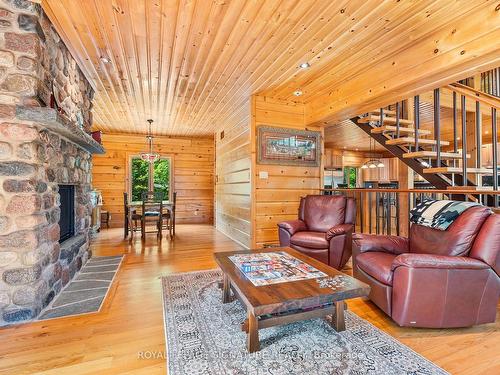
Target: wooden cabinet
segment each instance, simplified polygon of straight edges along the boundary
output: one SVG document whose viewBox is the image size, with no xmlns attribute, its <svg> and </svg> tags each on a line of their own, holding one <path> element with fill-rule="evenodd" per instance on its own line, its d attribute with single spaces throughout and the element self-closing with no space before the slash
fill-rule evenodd
<svg viewBox="0 0 500 375">
<path fill-rule="evenodd" d="M 324 167 L 325 169 L 342 168 L 343 166 L 343 156 L 337 151 L 333 149 L 325 149 L 325 156 Z"/>
</svg>

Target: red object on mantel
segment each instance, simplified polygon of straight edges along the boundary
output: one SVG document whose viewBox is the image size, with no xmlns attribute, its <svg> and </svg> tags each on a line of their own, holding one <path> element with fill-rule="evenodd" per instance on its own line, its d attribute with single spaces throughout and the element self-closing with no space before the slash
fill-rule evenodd
<svg viewBox="0 0 500 375">
<path fill-rule="evenodd" d="M 95 131 L 91 133 L 93 139 L 99 143 L 100 144 L 102 144 L 102 140 L 101 135 L 102 137 L 102 132 L 100 131 Z"/>
</svg>

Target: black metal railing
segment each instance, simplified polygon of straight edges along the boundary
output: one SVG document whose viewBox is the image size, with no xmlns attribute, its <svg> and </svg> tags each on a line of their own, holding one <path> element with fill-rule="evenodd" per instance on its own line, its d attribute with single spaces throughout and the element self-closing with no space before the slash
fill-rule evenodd
<svg viewBox="0 0 500 375">
<path fill-rule="evenodd" d="M 457 190 L 417 189 L 369 189 L 347 188 L 345 189 L 320 189 L 321 194 L 334 195 L 344 195 L 355 199 L 357 207 L 356 227 L 356 231 L 360 233 L 382 234 L 389 235 L 407 235 L 409 228 L 410 222 L 409 222 L 410 210 L 422 201 L 430 199 L 435 200 L 444 200 L 473 201 L 490 207 L 496 212 L 500 213 L 500 209 L 498 203 L 499 191 L 493 192 L 489 190 L 483 191 Z M 488 199 L 491 195 L 495 196 L 494 200 Z"/>
</svg>

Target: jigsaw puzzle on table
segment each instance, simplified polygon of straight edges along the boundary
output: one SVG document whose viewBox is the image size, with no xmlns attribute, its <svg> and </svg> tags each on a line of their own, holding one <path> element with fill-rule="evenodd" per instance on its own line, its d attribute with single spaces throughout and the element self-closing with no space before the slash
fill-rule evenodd
<svg viewBox="0 0 500 375">
<path fill-rule="evenodd" d="M 286 282 L 318 278 L 328 276 L 320 271 L 296 258 L 284 252 L 270 252 L 268 253 L 244 254 L 233 255 L 229 257 L 231 260 L 255 286 L 260 286 Z"/>
</svg>

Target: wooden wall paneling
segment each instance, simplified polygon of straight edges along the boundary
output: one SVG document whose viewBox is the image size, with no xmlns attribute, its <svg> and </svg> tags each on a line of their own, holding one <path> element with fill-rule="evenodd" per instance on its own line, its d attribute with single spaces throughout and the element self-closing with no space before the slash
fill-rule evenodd
<svg viewBox="0 0 500 375">
<path fill-rule="evenodd" d="M 155 151 L 172 159 L 171 187 L 177 194 L 176 220 L 180 223 L 213 223 L 214 159 L 214 151 L 213 138 L 178 138 L 157 136 L 154 140 Z M 130 156 L 136 155 L 145 150 L 145 137 L 141 136 L 125 134 L 103 134 L 103 144 L 107 151 L 105 155 L 94 155 L 93 160 L 93 168 L 92 175 L 94 188 L 102 192 L 104 204 L 103 208 L 111 213 L 111 226 L 118 227 L 123 226 L 123 192 L 127 190 L 129 179 L 128 171 Z"/>
<path fill-rule="evenodd" d="M 254 209 L 252 216 L 252 220 L 254 224 L 254 246 L 261 247 L 267 244 L 278 244 L 278 238 L 277 222 L 287 220 L 296 219 L 300 197 L 309 194 L 318 194 L 318 189 L 322 186 L 324 157 L 323 146 L 323 132 L 321 127 L 307 127 L 308 130 L 321 131 L 321 162 L 319 167 L 307 167 L 258 164 L 257 159 L 257 127 L 262 126 L 269 126 L 299 129 L 306 129 L 304 122 L 304 106 L 300 103 L 278 100 L 271 98 L 259 96 L 253 96 L 252 125 L 255 139 L 252 152 L 253 159 L 255 163 L 253 191 Z M 259 172 L 267 172 L 268 178 L 262 180 L 259 176 Z"/>
<path fill-rule="evenodd" d="M 215 136 L 216 152 L 216 168 L 215 207 L 216 225 L 217 229 L 249 249 L 251 242 L 252 225 L 251 220 L 251 168 L 252 164 L 251 155 L 250 106 L 250 102 L 246 102 L 241 111 L 241 116 L 234 116 L 228 121 L 219 125 Z"/>
</svg>

